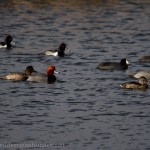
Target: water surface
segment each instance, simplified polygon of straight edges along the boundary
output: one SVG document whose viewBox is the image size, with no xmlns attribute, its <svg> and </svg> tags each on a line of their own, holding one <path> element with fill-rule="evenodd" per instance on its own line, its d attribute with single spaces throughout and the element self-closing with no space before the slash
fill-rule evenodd
<svg viewBox="0 0 150 150">
<path fill-rule="evenodd" d="M 138 70 L 149 70 L 150 63 L 139 63 L 138 59 L 142 56 L 149 55 L 150 40 L 150 2 L 145 0 L 132 1 L 109 1 L 105 2 L 101 1 L 68 1 L 66 0 L 53 2 L 49 0 L 43 1 L 38 0 L 36 3 L 31 1 L 0 1 L 0 39 L 3 40 L 7 34 L 11 34 L 14 38 L 16 44 L 12 49 L 0 49 L 0 66 L 1 74 L 5 74 L 16 71 L 23 71 L 27 65 L 33 65 L 35 69 L 40 72 L 45 72 L 47 65 L 55 65 L 60 74 L 57 74 L 57 79 L 56 83 L 52 84 L 25 82 L 20 82 L 0 80 L 0 144 L 5 144 L 7 147 L 0 149 L 9 150 L 9 144 L 44 144 L 48 146 L 40 149 L 89 150 L 93 149 L 112 150 L 133 150 L 150 149 L 150 103 L 149 99 L 150 95 L 150 90 L 143 91 L 119 89 L 119 84 L 123 82 L 132 81 L 128 74 Z M 115 61 L 119 62 L 124 57 L 128 59 L 130 63 L 128 71 L 102 71 L 95 69 L 99 62 L 106 61 Z M 57 47 L 61 42 L 65 42 L 71 51 L 67 52 L 64 58 L 37 55 L 47 49 Z M 28 146 L 23 149 L 36 149 L 38 148 Z M 20 150 L 24 147 L 14 148 Z"/>
</svg>

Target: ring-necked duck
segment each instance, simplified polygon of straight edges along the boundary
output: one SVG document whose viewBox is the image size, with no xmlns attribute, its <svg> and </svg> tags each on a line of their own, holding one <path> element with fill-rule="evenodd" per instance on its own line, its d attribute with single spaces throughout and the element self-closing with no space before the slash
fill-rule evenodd
<svg viewBox="0 0 150 150">
<path fill-rule="evenodd" d="M 13 45 L 10 44 L 14 44 L 13 39 L 11 35 L 8 35 L 5 39 L 5 41 L 4 42 L 0 42 L 0 48 L 9 48 Z"/>
<path fill-rule="evenodd" d="M 66 45 L 65 43 L 61 43 L 59 47 L 57 48 L 59 49 L 54 49 L 48 50 L 40 54 L 46 55 L 57 56 L 63 56 L 66 54 L 64 53 L 66 49 L 67 50 L 69 51 L 69 50 Z"/>
</svg>

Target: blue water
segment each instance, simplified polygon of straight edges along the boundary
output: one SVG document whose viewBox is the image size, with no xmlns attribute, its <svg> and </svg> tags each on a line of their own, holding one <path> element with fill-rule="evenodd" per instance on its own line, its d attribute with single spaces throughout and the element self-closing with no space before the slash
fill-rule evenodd
<svg viewBox="0 0 150 150">
<path fill-rule="evenodd" d="M 148 63 L 141 63 L 137 60 L 142 56 L 149 55 L 150 40 L 150 3 L 148 0 L 128 1 L 97 1 L 93 0 L 85 1 L 70 1 L 64 0 L 60 1 L 42 1 L 38 0 L 35 2 L 22 0 L 24 1 L 0 1 L 0 39 L 2 42 L 7 34 L 11 34 L 16 44 L 12 49 L 0 49 L 0 75 L 6 74 L 10 72 L 23 71 L 28 65 L 32 65 L 38 72 L 45 72 L 48 65 L 55 65 L 58 72 L 57 76 L 57 80 L 54 84 L 50 84 L 26 82 L 20 82 L 4 80 L 0 80 L 0 149 L 4 150 L 41 149 L 82 150 L 150 150 L 150 89 L 145 91 L 120 89 L 119 84 L 133 80 L 128 75 L 133 72 L 139 70 L 148 70 L 150 66 Z M 128 71 L 102 71 L 95 69 L 99 62 L 106 61 L 114 61 L 118 62 L 125 57 L 130 63 Z M 37 55 L 41 52 L 50 48 L 57 48 L 61 42 L 66 42 L 70 50 L 63 58 Z"/>
</svg>

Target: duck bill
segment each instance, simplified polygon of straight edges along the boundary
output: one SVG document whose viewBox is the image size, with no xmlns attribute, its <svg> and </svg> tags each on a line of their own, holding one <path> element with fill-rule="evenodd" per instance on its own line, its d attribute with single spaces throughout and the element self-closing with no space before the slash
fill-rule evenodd
<svg viewBox="0 0 150 150">
<path fill-rule="evenodd" d="M 54 72 L 55 74 L 59 74 L 59 72 L 55 70 Z"/>
<path fill-rule="evenodd" d="M 35 70 L 33 70 L 34 73 L 39 73 Z"/>
<path fill-rule="evenodd" d="M 67 46 L 65 50 L 66 51 L 70 51 L 70 50 Z"/>
<path fill-rule="evenodd" d="M 126 60 L 126 64 L 130 64 L 128 60 Z"/>
<path fill-rule="evenodd" d="M 12 43 L 10 44 L 15 45 L 15 42 L 13 41 L 10 42 Z"/>
</svg>

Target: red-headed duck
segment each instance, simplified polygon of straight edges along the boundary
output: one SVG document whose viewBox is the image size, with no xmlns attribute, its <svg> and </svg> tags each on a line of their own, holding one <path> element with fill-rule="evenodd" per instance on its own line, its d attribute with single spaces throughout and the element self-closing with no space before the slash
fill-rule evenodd
<svg viewBox="0 0 150 150">
<path fill-rule="evenodd" d="M 56 77 L 55 77 L 54 73 L 58 73 L 56 70 L 55 66 L 48 66 L 46 72 L 46 74 L 40 73 L 33 73 L 28 77 L 27 81 L 31 81 L 40 82 L 48 83 L 55 82 L 56 81 Z"/>
</svg>

